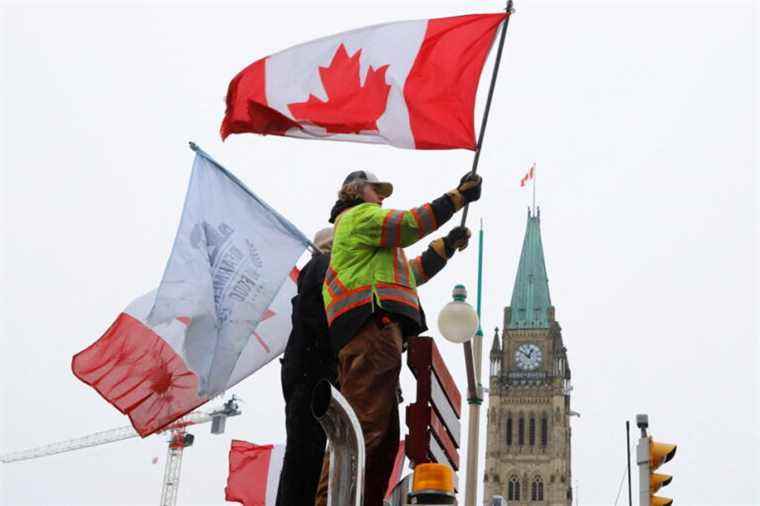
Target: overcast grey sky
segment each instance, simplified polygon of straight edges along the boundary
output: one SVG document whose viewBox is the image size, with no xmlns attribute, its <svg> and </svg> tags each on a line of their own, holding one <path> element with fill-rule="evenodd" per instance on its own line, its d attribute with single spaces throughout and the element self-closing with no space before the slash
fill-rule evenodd
<svg viewBox="0 0 760 506">
<path fill-rule="evenodd" d="M 752 2 L 548 2 L 521 0 L 511 23 L 480 166 L 485 182 L 483 199 L 471 208 L 469 224 L 485 221 L 486 237 L 483 326 L 488 345 L 510 299 L 531 193 L 518 187 L 519 179 L 533 161 L 538 165 L 538 195 L 550 288 L 573 371 L 573 438 L 573 480 L 578 482 L 579 504 L 613 505 L 625 464 L 624 422 L 647 411 L 655 438 L 680 444 L 676 459 L 665 469 L 676 478 L 664 492 L 682 505 L 758 504 L 757 272 L 754 117 L 755 63 Z M 129 421 L 70 373 L 70 357 L 98 338 L 127 303 L 158 284 L 176 232 L 193 158 L 186 141 L 194 140 L 308 235 L 325 225 L 338 185 L 348 171 L 364 167 L 394 182 L 397 191 L 386 205 L 405 209 L 441 195 L 471 166 L 471 151 L 411 151 L 382 146 L 238 135 L 221 142 L 218 133 L 228 81 L 243 67 L 262 56 L 317 37 L 380 22 L 497 11 L 502 2 L 414 1 L 244 4 L 148 6 L 4 8 L 2 12 L 2 233 L 2 388 L 0 454 L 123 425 Z M 0 467 L 0 499 L 7 505 L 141 505 L 159 502 L 166 441 L 160 436 Z M 230 437 L 265 443 L 285 441 L 278 364 L 272 363 L 234 390 L 246 401 L 242 416 L 229 420 L 224 436 L 210 436 L 207 426 L 195 430 L 196 443 L 185 455 L 179 499 L 185 505 L 222 505 Z M 460 281 L 475 293 L 476 250 L 473 246 L 419 292 L 431 323 Z M 464 390 L 462 348 L 438 340 L 446 360 Z M 402 372 L 407 400 L 413 399 L 411 373 Z"/>
</svg>

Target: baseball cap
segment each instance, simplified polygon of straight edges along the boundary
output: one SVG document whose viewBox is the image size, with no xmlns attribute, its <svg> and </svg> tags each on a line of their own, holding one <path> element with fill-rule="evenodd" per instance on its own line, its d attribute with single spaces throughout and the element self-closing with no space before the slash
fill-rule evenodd
<svg viewBox="0 0 760 506">
<path fill-rule="evenodd" d="M 343 182 L 343 186 L 354 181 L 362 181 L 374 185 L 379 194 L 384 198 L 386 198 L 392 194 L 393 190 L 393 185 L 388 182 L 382 182 L 371 172 L 363 170 L 359 170 L 350 173 Z"/>
<path fill-rule="evenodd" d="M 329 227 L 319 230 L 315 235 L 313 241 L 319 250 L 323 252 L 328 252 L 331 250 L 331 246 L 333 239 L 333 227 Z"/>
</svg>

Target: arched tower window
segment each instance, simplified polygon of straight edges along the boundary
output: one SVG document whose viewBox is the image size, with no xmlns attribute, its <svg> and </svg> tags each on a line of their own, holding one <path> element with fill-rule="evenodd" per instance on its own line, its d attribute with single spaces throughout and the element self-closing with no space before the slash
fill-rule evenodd
<svg viewBox="0 0 760 506">
<path fill-rule="evenodd" d="M 525 443 L 525 420 L 523 415 L 520 415 L 518 422 L 518 445 L 522 447 Z"/>
<path fill-rule="evenodd" d="M 507 419 L 506 426 L 506 442 L 507 446 L 512 446 L 513 442 L 513 419 L 511 414 L 509 414 Z"/>
<path fill-rule="evenodd" d="M 546 413 L 543 413 L 541 417 L 541 446 L 545 448 L 548 444 L 548 418 Z"/>
<path fill-rule="evenodd" d="M 531 416 L 529 420 L 529 429 L 528 433 L 529 435 L 529 445 L 531 446 L 535 446 L 536 440 L 536 423 L 535 416 L 531 415 Z"/>
<path fill-rule="evenodd" d="M 520 501 L 520 485 L 518 477 L 516 475 L 512 475 L 509 480 L 508 485 L 508 500 L 513 501 Z"/>
<path fill-rule="evenodd" d="M 544 501 L 543 486 L 543 481 L 540 475 L 536 475 L 533 480 L 531 484 L 531 501 Z"/>
</svg>

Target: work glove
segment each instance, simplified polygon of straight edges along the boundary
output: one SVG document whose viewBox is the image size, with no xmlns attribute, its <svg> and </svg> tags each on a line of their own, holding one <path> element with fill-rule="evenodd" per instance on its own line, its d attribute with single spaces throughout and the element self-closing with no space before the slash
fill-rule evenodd
<svg viewBox="0 0 760 506">
<path fill-rule="evenodd" d="M 457 187 L 457 191 L 462 195 L 467 203 L 477 201 L 481 196 L 482 179 L 479 175 L 469 172 L 461 178 L 459 186 Z"/>
<path fill-rule="evenodd" d="M 468 242 L 471 235 L 470 231 L 467 227 L 461 226 L 457 226 L 450 231 L 443 239 L 446 254 L 447 258 L 451 258 L 456 250 L 462 251 L 468 246 Z"/>
</svg>

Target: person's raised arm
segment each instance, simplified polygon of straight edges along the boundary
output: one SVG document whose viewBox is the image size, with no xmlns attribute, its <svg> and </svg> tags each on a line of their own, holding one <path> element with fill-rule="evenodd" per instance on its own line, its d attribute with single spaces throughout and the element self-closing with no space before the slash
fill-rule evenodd
<svg viewBox="0 0 760 506">
<path fill-rule="evenodd" d="M 369 246 L 389 248 L 410 246 L 439 228 L 466 204 L 477 201 L 481 194 L 482 180 L 480 176 L 468 173 L 461 180 L 457 187 L 431 202 L 409 210 L 384 209 L 374 204 L 365 204 L 357 212 L 357 222 L 354 232 L 358 241 Z"/>
</svg>

